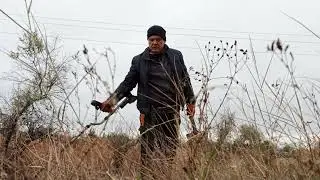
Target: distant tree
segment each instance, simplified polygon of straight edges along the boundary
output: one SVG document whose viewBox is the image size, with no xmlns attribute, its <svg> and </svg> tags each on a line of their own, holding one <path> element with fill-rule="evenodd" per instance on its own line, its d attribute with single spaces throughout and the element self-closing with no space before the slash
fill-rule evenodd
<svg viewBox="0 0 320 180">
<path fill-rule="evenodd" d="M 222 145 L 223 144 L 227 141 L 228 137 L 234 128 L 235 126 L 234 117 L 234 113 L 227 112 L 221 116 L 221 121 L 218 125 L 218 141 L 217 139 L 218 145 Z"/>
<path fill-rule="evenodd" d="M 245 125 L 241 125 L 239 129 L 240 134 L 236 142 L 243 144 L 247 144 L 251 146 L 254 146 L 260 144 L 262 140 L 262 134 L 254 125 L 250 125 L 244 124 Z"/>
</svg>

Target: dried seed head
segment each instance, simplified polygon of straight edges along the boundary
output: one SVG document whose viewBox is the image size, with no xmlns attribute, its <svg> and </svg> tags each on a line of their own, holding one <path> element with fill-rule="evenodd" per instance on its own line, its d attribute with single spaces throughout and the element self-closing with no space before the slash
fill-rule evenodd
<svg viewBox="0 0 320 180">
<path fill-rule="evenodd" d="M 275 41 L 273 41 L 271 45 L 271 51 L 275 51 L 274 50 Z"/>
<path fill-rule="evenodd" d="M 84 49 L 83 48 L 83 52 L 86 56 L 88 54 L 88 50 L 85 45 L 83 45 Z"/>
<path fill-rule="evenodd" d="M 276 45 L 279 50 L 282 51 L 283 50 L 282 43 L 280 40 L 281 39 L 277 39 Z"/>
<path fill-rule="evenodd" d="M 289 46 L 290 45 L 286 45 L 284 52 L 285 51 L 286 52 L 288 50 Z"/>
<path fill-rule="evenodd" d="M 271 51 L 271 49 L 269 45 L 267 47 L 267 51 Z"/>
<path fill-rule="evenodd" d="M 290 54 L 292 61 L 294 61 L 294 57 L 292 52 L 288 53 Z"/>
</svg>

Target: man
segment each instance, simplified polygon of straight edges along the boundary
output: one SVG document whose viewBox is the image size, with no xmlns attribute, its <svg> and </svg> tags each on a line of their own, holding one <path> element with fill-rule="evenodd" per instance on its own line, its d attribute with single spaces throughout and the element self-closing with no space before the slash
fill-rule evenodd
<svg viewBox="0 0 320 180">
<path fill-rule="evenodd" d="M 101 105 L 100 109 L 105 112 L 112 112 L 114 106 L 134 88 L 138 83 L 137 98 L 137 107 L 140 112 L 141 153 L 141 161 L 144 166 L 149 166 L 151 154 L 155 154 L 155 152 L 159 152 L 170 160 L 174 157 L 176 148 L 178 144 L 178 131 L 180 123 L 180 118 L 179 114 L 180 108 L 187 104 L 187 114 L 193 116 L 195 112 L 195 102 L 194 93 L 191 85 L 189 76 L 181 52 L 170 48 L 165 44 L 166 40 L 166 32 L 161 26 L 155 25 L 148 29 L 147 33 L 148 47 L 140 54 L 133 58 L 130 69 L 124 80 L 110 97 Z"/>
</svg>

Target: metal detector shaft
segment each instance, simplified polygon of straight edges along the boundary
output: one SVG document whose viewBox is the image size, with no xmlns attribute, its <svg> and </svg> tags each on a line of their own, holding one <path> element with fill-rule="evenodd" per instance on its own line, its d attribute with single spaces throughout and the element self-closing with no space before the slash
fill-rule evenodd
<svg viewBox="0 0 320 180">
<path fill-rule="evenodd" d="M 72 143 L 77 139 L 88 129 L 92 126 L 96 125 L 100 125 L 107 121 L 112 115 L 113 114 L 117 111 L 118 108 L 119 110 L 119 106 L 118 106 L 113 110 L 115 111 L 110 112 L 101 122 L 93 123 L 91 123 L 85 126 L 85 128 L 76 136 L 71 140 L 71 144 Z"/>
<path fill-rule="evenodd" d="M 129 94 L 120 104 L 116 106 L 114 110 L 107 115 L 101 122 L 93 123 L 88 124 L 91 126 L 94 125 L 100 125 L 102 124 L 110 118 L 114 113 L 115 112 L 120 108 L 122 108 L 126 106 L 128 104 L 130 104 L 134 102 L 135 100 L 136 102 L 137 97 L 132 95 L 133 94 Z M 91 105 L 95 106 L 96 109 L 100 107 L 101 103 L 97 101 L 93 100 L 91 103 Z"/>
<path fill-rule="evenodd" d="M 99 125 L 103 124 L 105 122 L 120 108 L 122 108 L 128 104 L 130 104 L 136 101 L 137 97 L 132 95 L 133 94 L 129 94 L 120 104 L 116 106 L 114 110 L 107 115 L 101 122 L 91 123 L 85 126 L 85 128 L 76 136 L 71 140 L 71 142 L 75 141 L 78 138 L 88 129 L 92 126 Z M 92 100 L 91 103 L 97 110 L 99 109 L 102 103 L 98 101 L 94 100 Z"/>
</svg>

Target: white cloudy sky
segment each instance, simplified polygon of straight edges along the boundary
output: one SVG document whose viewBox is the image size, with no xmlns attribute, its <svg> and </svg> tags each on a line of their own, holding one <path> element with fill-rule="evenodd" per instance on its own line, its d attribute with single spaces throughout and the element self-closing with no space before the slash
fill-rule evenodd
<svg viewBox="0 0 320 180">
<path fill-rule="evenodd" d="M 319 0 L 244 0 L 240 1 L 236 0 L 160 0 L 137 0 L 133 1 L 117 0 L 54 0 L 33 0 L 32 10 L 38 21 L 46 30 L 49 35 L 60 37 L 63 53 L 68 56 L 81 49 L 84 43 L 90 50 L 94 48 L 100 50 L 109 47 L 115 51 L 117 62 L 117 77 L 116 85 L 120 82 L 128 70 L 132 57 L 142 51 L 146 45 L 146 31 L 149 26 L 156 24 L 162 25 L 167 31 L 167 44 L 171 47 L 181 50 L 184 55 L 187 66 L 200 67 L 202 58 L 198 46 L 203 47 L 206 42 L 210 41 L 214 44 L 220 40 L 232 42 L 236 39 L 242 48 L 249 48 L 248 36 L 252 38 L 254 49 L 257 53 L 258 63 L 264 64 L 269 57 L 266 53 L 266 46 L 279 37 L 284 41 L 290 44 L 291 50 L 295 53 L 296 61 L 296 68 L 299 75 L 311 77 L 320 78 L 318 73 L 320 50 L 320 41 L 308 31 L 286 16 L 282 12 L 298 19 L 315 32 L 320 34 L 320 13 L 319 9 L 320 4 Z M 18 34 L 23 32 L 5 16 L 0 13 L 0 49 L 13 50 L 17 45 Z M 21 23 L 25 24 L 25 5 L 23 0 L 1 0 L 0 8 Z M 0 52 L 1 67 L 0 72 L 8 72 L 12 67 L 9 58 Z M 1 95 L 8 93 L 10 87 L 6 81 L 1 80 Z"/>
<path fill-rule="evenodd" d="M 128 67 L 132 57 L 143 50 L 146 44 L 146 30 L 150 25 L 157 24 L 164 26 L 167 31 L 168 46 L 182 50 L 188 65 L 194 65 L 200 58 L 197 42 L 202 46 L 207 40 L 217 44 L 219 40 L 230 41 L 238 40 L 243 48 L 248 48 L 248 37 L 251 36 L 255 50 L 263 56 L 267 45 L 274 39 L 279 37 L 290 44 L 296 55 L 303 56 L 304 65 L 308 64 L 306 58 L 312 63 L 315 55 L 320 54 L 319 45 L 320 41 L 299 25 L 280 12 L 284 12 L 298 19 L 315 32 L 320 32 L 320 23 L 318 23 L 320 16 L 318 9 L 320 3 L 315 0 L 298 1 L 280 0 L 256 1 L 252 0 L 236 1 L 220 1 L 210 0 L 188 1 L 156 1 L 150 0 L 128 1 L 119 0 L 115 1 L 103 1 L 95 0 L 85 1 L 81 0 L 55 1 L 43 0 L 39 1 L 34 0 L 32 6 L 33 12 L 37 16 L 38 22 L 44 26 L 48 34 L 60 37 L 66 54 L 72 54 L 81 48 L 84 43 L 90 48 L 98 48 L 110 47 L 116 52 L 119 65 L 124 65 L 123 70 Z M 21 31 L 1 13 L 0 20 L 0 48 L 11 49 L 16 46 L 17 38 Z M 1 8 L 22 24 L 25 19 L 25 6 L 23 0 L 2 0 Z M 5 71 L 10 68 L 9 61 L 1 53 L 1 58 L 3 62 L 0 71 Z"/>
</svg>

